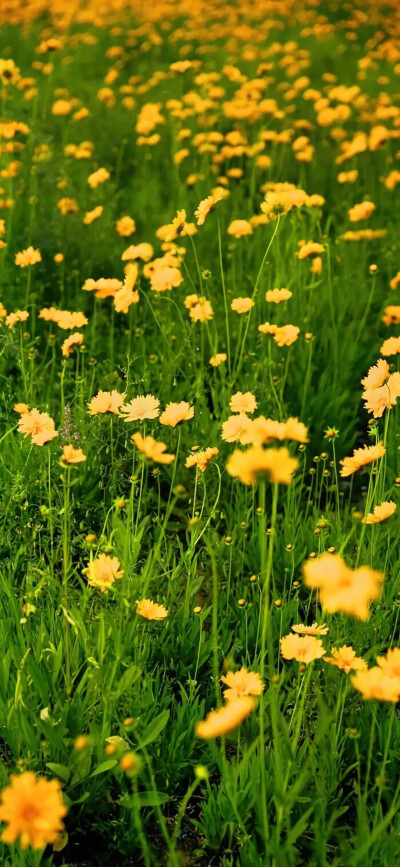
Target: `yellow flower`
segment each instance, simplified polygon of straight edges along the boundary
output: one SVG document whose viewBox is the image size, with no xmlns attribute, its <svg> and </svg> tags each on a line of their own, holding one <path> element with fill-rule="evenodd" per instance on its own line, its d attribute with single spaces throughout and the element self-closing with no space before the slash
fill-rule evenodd
<svg viewBox="0 0 400 867">
<path fill-rule="evenodd" d="M 375 365 L 371 366 L 366 377 L 361 382 L 365 390 L 374 389 L 378 388 L 383 385 L 388 378 L 390 371 L 388 362 L 380 358 Z"/>
<path fill-rule="evenodd" d="M 205 450 L 197 452 L 188 456 L 185 463 L 185 467 L 188 468 L 195 466 L 202 472 L 205 471 L 209 463 L 213 458 L 217 456 L 219 452 L 218 448 L 214 447 L 210 447 Z"/>
<path fill-rule="evenodd" d="M 364 201 L 364 202 L 357 204 L 351 208 L 350 208 L 348 212 L 350 221 L 354 222 L 368 218 L 372 215 L 376 208 L 375 204 L 369 201 Z"/>
<path fill-rule="evenodd" d="M 326 552 L 320 558 L 309 560 L 303 564 L 303 571 L 305 584 L 312 589 L 318 590 L 320 603 L 329 613 L 342 612 L 348 615 L 352 615 L 361 620 L 367 620 L 369 616 L 369 609 L 370 603 L 379 597 L 381 584 L 384 577 L 383 573 L 365 566 L 352 570 L 348 567 L 340 555 L 333 555 Z"/>
<path fill-rule="evenodd" d="M 125 571 L 120 569 L 120 563 L 117 557 L 111 557 L 103 553 L 96 558 L 90 561 L 87 568 L 88 582 L 90 586 L 98 587 L 103 593 L 107 593 L 109 587 L 113 585 L 116 579 L 121 579 Z"/>
<path fill-rule="evenodd" d="M 121 411 L 125 416 L 125 422 L 148 419 L 154 419 L 158 417 L 159 413 L 159 407 L 160 401 L 150 394 L 146 395 L 141 395 L 133 399 L 127 404 L 121 407 Z"/>
<path fill-rule="evenodd" d="M 136 225 L 135 220 L 128 216 L 123 216 L 116 221 L 116 230 L 118 234 L 122 237 L 128 237 L 132 235 L 136 230 Z"/>
<path fill-rule="evenodd" d="M 324 661 L 329 663 L 337 667 L 342 670 L 347 674 L 353 671 L 361 671 L 367 668 L 366 662 L 361 658 L 356 656 L 355 652 L 351 646 L 344 645 L 337 649 L 335 647 L 331 648 L 332 657 L 328 657 L 326 656 Z"/>
<path fill-rule="evenodd" d="M 246 433 L 250 422 L 251 425 L 251 419 L 244 413 L 242 412 L 237 415 L 233 415 L 224 422 L 222 426 L 222 439 L 227 442 L 234 442 L 238 441 L 243 442 L 242 436 Z"/>
<path fill-rule="evenodd" d="M 283 658 L 287 660 L 295 660 L 301 663 L 308 664 L 316 659 L 324 656 L 326 652 L 322 645 L 322 641 L 311 635 L 300 637 L 299 635 L 290 633 L 290 634 L 281 638 L 280 643 L 280 648 Z"/>
<path fill-rule="evenodd" d="M 24 267 L 35 264 L 42 261 L 40 251 L 31 246 L 26 249 L 20 252 L 16 253 L 15 258 L 15 264 L 21 267 Z"/>
<path fill-rule="evenodd" d="M 299 260 L 302 260 L 311 256 L 319 255 L 325 252 L 325 249 L 323 245 L 317 242 L 310 241 L 306 243 L 302 243 L 300 250 L 296 254 Z"/>
<path fill-rule="evenodd" d="M 209 364 L 214 367 L 216 367 L 227 360 L 227 354 L 225 353 L 217 353 L 217 354 L 211 357 L 209 361 Z"/>
<path fill-rule="evenodd" d="M 251 712 L 256 708 L 256 700 L 250 696 L 243 696 L 243 697 L 231 699 L 224 706 L 217 710 L 209 713 L 204 720 L 197 723 L 196 728 L 196 736 L 203 739 L 209 739 L 218 737 L 226 734 L 237 728 Z"/>
<path fill-rule="evenodd" d="M 312 636 L 325 635 L 329 632 L 329 628 L 327 627 L 325 623 L 318 625 L 315 621 L 311 626 L 307 626 L 302 624 L 292 625 L 291 629 L 297 634 L 312 635 Z"/>
<path fill-rule="evenodd" d="M 154 602 L 149 599 L 144 599 L 142 600 L 137 600 L 136 605 L 136 613 L 148 620 L 155 620 L 157 621 L 165 619 L 168 615 L 168 610 L 164 606 Z"/>
<path fill-rule="evenodd" d="M 271 419 L 267 419 L 263 416 L 259 416 L 254 419 L 249 419 L 246 431 L 244 431 L 241 440 L 243 444 L 261 445 L 270 443 L 274 440 L 282 441 L 287 439 L 303 443 L 308 442 L 308 432 L 306 426 L 296 418 L 291 417 L 285 422 L 281 422 Z"/>
<path fill-rule="evenodd" d="M 228 233 L 238 239 L 244 236 L 253 235 L 253 228 L 251 224 L 246 220 L 242 219 L 238 219 L 231 222 L 227 230 Z"/>
<path fill-rule="evenodd" d="M 84 225 L 89 225 L 99 218 L 103 212 L 103 206 L 97 206 L 92 210 L 85 213 L 83 220 Z"/>
<path fill-rule="evenodd" d="M 92 189 L 96 188 L 99 184 L 103 183 L 110 178 L 110 173 L 103 167 L 90 174 L 87 180 Z"/>
<path fill-rule="evenodd" d="M 286 288 L 274 288 L 276 289 L 266 291 L 265 300 L 270 303 L 278 304 L 291 298 L 293 293 Z"/>
<path fill-rule="evenodd" d="M 396 504 L 392 501 L 387 501 L 375 506 L 373 512 L 374 513 L 369 513 L 366 517 L 362 519 L 362 522 L 368 524 L 374 524 L 382 522 L 387 519 L 395 512 L 396 508 Z"/>
<path fill-rule="evenodd" d="M 392 648 L 387 651 L 387 656 L 378 656 L 377 659 L 378 666 L 387 674 L 393 676 L 400 677 L 400 648 Z"/>
<path fill-rule="evenodd" d="M 63 803 L 61 793 L 61 784 L 56 780 L 49 780 L 45 778 L 37 777 L 30 770 L 17 775 L 12 775 L 10 779 L 10 785 L 3 789 L 0 795 L 0 821 L 7 823 L 7 827 L 3 830 L 1 837 L 4 842 L 10 845 L 15 843 L 19 839 L 21 848 L 25 849 L 29 846 L 36 850 L 42 849 L 48 844 L 54 843 L 64 828 L 62 820 L 68 812 Z"/>
<path fill-rule="evenodd" d="M 195 213 L 197 219 L 197 223 L 199 226 L 203 225 L 208 214 L 212 212 L 218 203 L 227 196 L 227 192 L 222 188 L 217 188 L 214 193 L 213 193 L 205 199 L 201 201 Z"/>
<path fill-rule="evenodd" d="M 230 455 L 226 467 L 229 474 L 238 479 L 244 484 L 256 485 L 260 477 L 267 476 L 272 483 L 289 485 L 292 480 L 292 475 L 298 466 L 298 459 L 291 457 L 287 447 L 276 449 L 264 449 L 260 446 L 253 446 L 245 451 L 237 449 Z"/>
<path fill-rule="evenodd" d="M 32 444 L 42 446 L 54 438 L 58 436 L 58 432 L 56 431 L 53 419 L 46 413 L 42 413 L 35 408 L 22 413 L 18 425 L 18 431 L 24 434 L 25 438 L 30 435 Z"/>
<path fill-rule="evenodd" d="M 163 464 L 169 464 L 175 459 L 175 455 L 167 453 L 165 451 L 167 447 L 165 443 L 156 441 L 152 436 L 150 436 L 143 438 L 140 432 L 133 434 L 131 438 L 139 450 L 144 454 L 147 459 Z"/>
<path fill-rule="evenodd" d="M 137 245 L 132 245 L 125 250 L 122 256 L 122 261 L 126 261 L 140 259 L 145 262 L 149 262 L 153 256 L 154 250 L 151 244 L 144 242 Z"/>
<path fill-rule="evenodd" d="M 260 695 L 264 690 L 264 685 L 259 674 L 255 672 L 248 671 L 245 667 L 243 667 L 234 673 L 230 672 L 225 676 L 221 676 L 221 681 L 229 688 L 224 691 L 224 700 L 230 700 L 240 698 L 244 696 L 255 695 Z"/>
<path fill-rule="evenodd" d="M 370 388 L 363 392 L 362 396 L 365 402 L 365 409 L 372 413 L 375 418 L 380 418 L 386 409 L 389 409 L 397 403 L 397 399 L 400 395 L 400 372 L 395 372 L 389 376 L 387 380 L 382 386 Z"/>
<path fill-rule="evenodd" d="M 194 414 L 194 407 L 192 407 L 185 400 L 178 403 L 169 403 L 164 411 L 160 416 L 159 420 L 162 425 L 176 427 L 181 422 L 193 418 Z"/>
<path fill-rule="evenodd" d="M 378 444 L 370 446 L 365 445 L 364 447 L 354 450 L 352 456 L 344 458 L 339 462 L 342 466 L 340 473 L 342 477 L 347 477 L 363 467 L 368 465 L 383 457 L 386 452 L 386 449 L 381 440 Z"/>
<path fill-rule="evenodd" d="M 72 334 L 63 342 L 62 347 L 62 355 L 65 357 L 69 357 L 74 348 L 79 345 L 82 345 L 84 340 L 84 334 L 77 332 Z"/>
<path fill-rule="evenodd" d="M 380 349 L 381 354 L 387 356 L 395 355 L 400 353 L 400 337 L 391 337 L 384 341 Z"/>
<path fill-rule="evenodd" d="M 300 332 L 299 327 L 289 324 L 285 325 L 277 328 L 273 336 L 274 341 L 276 342 L 279 347 L 292 345 L 297 339 Z"/>
<path fill-rule="evenodd" d="M 76 449 L 71 445 L 64 445 L 61 460 L 68 464 L 74 464 L 86 461 L 86 456 L 81 449 Z"/>
<path fill-rule="evenodd" d="M 236 392 L 231 398 L 229 406 L 232 412 L 237 413 L 252 413 L 256 410 L 258 405 L 255 396 L 250 392 L 243 393 L 241 392 Z"/>
<path fill-rule="evenodd" d="M 374 667 L 365 671 L 359 671 L 352 679 L 352 683 L 356 690 L 360 691 L 365 700 L 371 700 L 388 701 L 392 703 L 397 703 L 400 699 L 400 677 L 391 675 L 387 673 L 379 667 Z"/>
<path fill-rule="evenodd" d="M 120 409 L 125 399 L 125 393 L 121 394 L 115 390 L 110 391 L 112 392 L 101 391 L 88 402 L 88 413 L 91 415 L 110 413 L 121 416 Z"/>
<path fill-rule="evenodd" d="M 239 314 L 243 314 L 248 312 L 254 305 L 254 301 L 249 297 L 239 297 L 234 299 L 231 303 L 231 309 Z"/>
</svg>

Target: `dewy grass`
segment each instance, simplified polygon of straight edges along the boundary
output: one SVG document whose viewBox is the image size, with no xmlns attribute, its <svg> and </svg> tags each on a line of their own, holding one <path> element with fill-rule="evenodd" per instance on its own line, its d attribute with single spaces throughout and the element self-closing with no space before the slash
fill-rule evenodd
<svg viewBox="0 0 400 867">
<path fill-rule="evenodd" d="M 0 5 L 0 599 L 0 862 L 5 865 L 242 865 L 393 865 L 400 860 L 400 791 L 398 779 L 400 675 L 399 609 L 400 349 L 399 255 L 400 53 L 397 4 L 227 0 L 219 4 L 130 0 L 118 3 L 17 0 Z"/>
</svg>

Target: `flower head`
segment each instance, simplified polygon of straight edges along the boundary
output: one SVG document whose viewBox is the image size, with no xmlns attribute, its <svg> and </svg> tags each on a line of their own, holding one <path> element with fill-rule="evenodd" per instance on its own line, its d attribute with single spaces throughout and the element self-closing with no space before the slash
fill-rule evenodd
<svg viewBox="0 0 400 867">
<path fill-rule="evenodd" d="M 356 690 L 362 693 L 364 700 L 370 700 L 387 701 L 393 703 L 397 703 L 400 699 L 400 676 L 394 676 L 388 673 L 380 667 L 377 666 L 365 671 L 359 671 L 352 679 L 352 683 Z"/>
<path fill-rule="evenodd" d="M 209 463 L 213 458 L 217 456 L 219 452 L 218 448 L 214 447 L 209 447 L 203 451 L 199 451 L 195 453 L 188 456 L 185 463 L 185 468 L 197 467 L 201 472 L 205 472 Z"/>
<path fill-rule="evenodd" d="M 249 671 L 243 667 L 235 672 L 230 672 L 226 675 L 221 677 L 221 681 L 229 688 L 224 691 L 224 699 L 229 700 L 236 699 L 244 696 L 253 695 L 260 695 L 264 690 L 264 685 L 259 674 L 254 672 Z"/>
<path fill-rule="evenodd" d="M 329 628 L 327 627 L 325 623 L 319 625 L 315 622 L 310 626 L 304 625 L 302 624 L 292 625 L 291 629 L 298 634 L 310 635 L 314 636 L 325 635 L 329 632 Z"/>
<path fill-rule="evenodd" d="M 84 334 L 77 332 L 75 332 L 68 337 L 62 344 L 62 355 L 65 357 L 69 357 L 74 349 L 76 347 L 83 344 L 84 338 Z"/>
<path fill-rule="evenodd" d="M 233 698 L 216 711 L 212 711 L 206 716 L 205 720 L 198 722 L 196 728 L 196 735 L 203 739 L 209 739 L 218 737 L 227 734 L 237 728 L 244 720 L 256 708 L 256 700 L 251 696 L 245 696 L 237 698 Z"/>
<path fill-rule="evenodd" d="M 34 408 L 22 413 L 18 425 L 18 431 L 24 434 L 25 438 L 30 435 L 32 444 L 42 446 L 53 439 L 58 436 L 53 419 L 46 413 L 41 413 L 38 409 Z"/>
<path fill-rule="evenodd" d="M 205 199 L 201 201 L 195 212 L 196 219 L 199 226 L 203 225 L 208 214 L 212 212 L 218 203 L 227 196 L 227 192 L 222 187 L 216 189 L 214 193 L 213 193 Z"/>
<path fill-rule="evenodd" d="M 324 656 L 326 652 L 322 644 L 321 640 L 312 635 L 308 635 L 301 637 L 292 633 L 280 639 L 280 648 L 283 658 L 287 660 L 295 660 L 302 663 L 307 664 L 315 660 Z"/>
<path fill-rule="evenodd" d="M 192 419 L 194 415 L 194 407 L 192 407 L 185 400 L 178 403 L 169 403 L 164 411 L 160 416 L 159 420 L 161 424 L 168 426 L 175 427 L 181 422 Z"/>
<path fill-rule="evenodd" d="M 140 432 L 137 432 L 132 435 L 132 440 L 140 451 L 144 454 L 146 458 L 160 464 L 168 464 L 174 461 L 175 455 L 167 453 L 166 452 L 167 445 L 162 442 L 157 442 L 151 435 L 143 438 Z"/>
<path fill-rule="evenodd" d="M 70 464 L 75 464 L 86 461 L 86 456 L 81 449 L 76 449 L 71 445 L 64 445 L 63 452 L 61 456 L 61 460 L 65 463 Z"/>
<path fill-rule="evenodd" d="M 111 392 L 101 391 L 88 402 L 88 414 L 93 415 L 111 413 L 115 415 L 121 415 L 120 409 L 124 402 L 125 398 L 125 393 L 120 393 L 113 389 Z"/>
<path fill-rule="evenodd" d="M 133 399 L 128 404 L 121 406 L 121 411 L 125 416 L 125 422 L 148 419 L 156 419 L 159 415 L 159 407 L 160 401 L 150 394 L 146 395 L 141 395 Z"/>
<path fill-rule="evenodd" d="M 298 459 L 291 456 L 287 448 L 283 447 L 278 449 L 264 449 L 259 445 L 251 447 L 245 451 L 237 449 L 230 455 L 226 467 L 229 474 L 238 479 L 244 484 L 256 485 L 260 477 L 267 476 L 272 483 L 289 485 L 292 480 L 292 475 L 298 466 Z"/>
<path fill-rule="evenodd" d="M 365 445 L 361 448 L 354 450 L 352 456 L 344 458 L 339 462 L 342 466 L 340 473 L 342 477 L 347 477 L 363 467 L 368 465 L 383 457 L 386 452 L 386 449 L 381 441 L 378 444 L 369 446 Z"/>
<path fill-rule="evenodd" d="M 117 557 L 110 557 L 102 552 L 98 557 L 90 561 L 87 568 L 88 582 L 90 586 L 98 587 L 103 593 L 107 593 L 109 588 L 113 585 L 116 579 L 121 579 L 125 571 L 120 569 L 120 563 Z"/>
<path fill-rule="evenodd" d="M 367 667 L 366 662 L 361 658 L 356 656 L 356 653 L 351 646 L 344 645 L 339 648 L 331 648 L 332 657 L 325 656 L 325 661 L 335 666 L 347 674 L 353 671 L 358 671 L 365 670 Z"/>
<path fill-rule="evenodd" d="M 379 598 L 382 581 L 384 577 L 382 573 L 365 566 L 352 570 L 348 567 L 340 555 L 325 553 L 317 559 L 309 560 L 303 564 L 304 581 L 309 588 L 318 590 L 320 603 L 330 613 L 340 612 L 354 616 L 361 620 L 367 620 L 369 616 L 369 607 L 371 602 Z"/>
<path fill-rule="evenodd" d="M 236 392 L 231 398 L 229 405 L 232 412 L 237 413 L 252 413 L 256 410 L 258 405 L 255 396 L 250 392 L 243 393 L 241 392 Z"/>
<path fill-rule="evenodd" d="M 33 849 L 40 850 L 48 844 L 54 843 L 64 828 L 62 820 L 68 812 L 62 800 L 60 783 L 56 780 L 49 780 L 45 778 L 37 777 L 30 771 L 26 771 L 18 775 L 12 775 L 10 779 L 10 785 L 3 789 L 0 795 L 0 821 L 7 823 L 7 827 L 3 831 L 1 836 L 3 841 L 10 845 L 14 843 L 19 839 L 21 848 L 25 849 L 30 845 Z"/>
<path fill-rule="evenodd" d="M 42 261 L 40 251 L 31 246 L 26 249 L 20 252 L 15 255 L 15 264 L 22 268 L 25 267 L 30 266 Z"/>
<path fill-rule="evenodd" d="M 364 523 L 369 524 L 373 524 L 380 523 L 388 519 L 392 515 L 393 515 L 396 509 L 396 504 L 392 501 L 385 501 L 380 504 L 375 506 L 372 513 L 370 513 L 362 519 Z"/>
<path fill-rule="evenodd" d="M 136 602 L 136 613 L 148 620 L 155 620 L 157 621 L 165 619 L 168 615 L 168 610 L 164 606 L 154 602 L 149 599 L 144 599 Z"/>
</svg>

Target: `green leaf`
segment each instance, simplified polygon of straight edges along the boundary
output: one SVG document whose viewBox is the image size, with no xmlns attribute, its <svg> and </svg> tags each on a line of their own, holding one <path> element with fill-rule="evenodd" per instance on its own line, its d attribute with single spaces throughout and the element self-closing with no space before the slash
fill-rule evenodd
<svg viewBox="0 0 400 867">
<path fill-rule="evenodd" d="M 70 773 L 70 769 L 64 765 L 56 763 L 48 762 L 45 766 L 50 769 L 56 776 L 60 777 L 63 781 L 67 783 L 69 779 Z"/>
<path fill-rule="evenodd" d="M 154 741 L 165 727 L 168 721 L 170 713 L 170 710 L 165 710 L 153 719 L 144 731 L 142 737 L 138 741 L 139 748 L 142 748 L 148 745 Z"/>
<path fill-rule="evenodd" d="M 117 764 L 117 759 L 109 759 L 100 764 L 92 773 L 90 776 L 91 778 L 103 773 L 114 768 Z"/>
<path fill-rule="evenodd" d="M 143 807 L 157 806 L 165 803 L 171 800 L 167 794 L 161 792 L 148 790 L 150 791 L 142 791 L 134 794 L 127 799 L 126 805 L 136 807 L 138 808 Z"/>
</svg>

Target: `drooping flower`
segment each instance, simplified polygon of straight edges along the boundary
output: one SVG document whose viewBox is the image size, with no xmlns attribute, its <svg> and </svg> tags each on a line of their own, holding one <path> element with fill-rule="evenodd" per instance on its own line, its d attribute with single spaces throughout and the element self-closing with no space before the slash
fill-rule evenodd
<svg viewBox="0 0 400 867">
<path fill-rule="evenodd" d="M 380 504 L 375 506 L 372 513 L 370 513 L 362 519 L 362 522 L 368 524 L 373 524 L 380 523 L 388 519 L 395 511 L 397 507 L 393 501 L 385 501 Z"/>
<path fill-rule="evenodd" d="M 316 659 L 323 657 L 326 653 L 321 640 L 312 635 L 308 635 L 301 637 L 296 634 L 291 633 L 281 638 L 280 643 L 280 650 L 284 659 L 289 660 L 295 660 L 301 663 L 308 664 Z"/>
<path fill-rule="evenodd" d="M 260 478 L 267 477 L 272 483 L 289 485 L 292 480 L 292 476 L 299 463 L 297 458 L 292 457 L 286 447 L 275 449 L 265 449 L 260 446 L 253 446 L 245 451 L 237 449 L 230 455 L 226 467 L 228 473 L 239 480 L 244 484 L 256 485 Z"/>
<path fill-rule="evenodd" d="M 64 445 L 63 452 L 61 456 L 61 460 L 65 463 L 70 464 L 76 464 L 87 460 L 86 456 L 81 449 L 76 449 L 71 445 Z"/>
<path fill-rule="evenodd" d="M 160 416 L 159 420 L 162 425 L 175 427 L 180 423 L 184 421 L 189 420 L 194 417 L 194 407 L 190 406 L 185 400 L 178 403 L 169 403 L 166 408 Z"/>
<path fill-rule="evenodd" d="M 143 438 L 140 432 L 136 432 L 131 438 L 139 450 L 144 454 L 146 458 L 161 464 L 169 464 L 175 459 L 175 455 L 166 452 L 167 445 L 165 443 L 156 441 L 151 435 Z"/>
<path fill-rule="evenodd" d="M 227 196 L 227 191 L 221 187 L 216 189 L 214 193 L 213 193 L 205 199 L 201 201 L 195 212 L 196 219 L 199 226 L 203 225 L 207 217 L 214 209 L 219 202 Z"/>
<path fill-rule="evenodd" d="M 121 579 L 125 571 L 120 569 L 120 563 L 117 557 L 110 557 L 102 552 L 98 557 L 90 561 L 87 568 L 88 584 L 91 586 L 98 587 L 103 593 L 107 593 L 109 588 L 113 585 L 116 579 Z"/>
<path fill-rule="evenodd" d="M 50 844 L 54 843 L 64 829 L 63 820 L 67 813 L 67 809 L 63 803 L 61 793 L 61 784 L 57 781 L 35 776 L 32 771 L 26 771 L 18 775 L 11 775 L 10 784 L 0 792 L 0 821 L 7 823 L 7 827 L 3 831 L 1 837 L 6 844 L 12 845 L 19 839 L 22 850 L 31 846 L 34 850 L 39 850 Z"/>
<path fill-rule="evenodd" d="M 246 667 L 243 667 L 235 672 L 230 672 L 226 675 L 221 677 L 221 681 L 228 687 L 223 694 L 225 700 L 230 700 L 239 698 L 245 696 L 253 695 L 255 696 L 259 695 L 264 691 L 265 687 L 260 676 L 257 672 L 248 671 Z"/>
<path fill-rule="evenodd" d="M 168 610 L 164 606 L 154 602 L 149 599 L 145 599 L 136 601 L 136 613 L 145 619 L 159 621 L 165 619 L 168 615 Z"/>
<path fill-rule="evenodd" d="M 340 473 L 342 477 L 346 477 L 381 458 L 386 454 L 386 449 L 381 440 L 378 444 L 369 446 L 365 445 L 361 448 L 354 450 L 352 456 L 344 458 L 339 462 L 342 466 Z"/>
<path fill-rule="evenodd" d="M 357 657 L 356 653 L 351 646 L 344 645 L 339 648 L 331 648 L 332 657 L 325 656 L 324 661 L 333 665 L 348 674 L 352 671 L 361 671 L 367 668 L 366 662 L 362 658 Z"/>
<path fill-rule="evenodd" d="M 320 603 L 330 613 L 341 612 L 355 617 L 361 620 L 367 620 L 369 616 L 369 607 L 371 602 L 379 598 L 381 586 L 384 576 L 381 572 L 374 570 L 367 566 L 363 566 L 353 570 L 348 567 L 340 555 L 325 553 L 318 558 L 306 561 L 303 565 L 303 572 L 305 584 L 312 589 L 318 590 Z"/>
<path fill-rule="evenodd" d="M 196 735 L 203 739 L 212 739 L 227 734 L 237 728 L 256 707 L 256 700 L 251 696 L 243 696 L 243 697 L 232 699 L 220 708 L 207 714 L 205 720 L 198 722 L 196 726 Z"/>
<path fill-rule="evenodd" d="M 78 346 L 83 344 L 84 338 L 84 334 L 77 332 L 75 332 L 68 337 L 62 344 L 62 355 L 65 357 L 69 357 L 74 349 Z"/>
<path fill-rule="evenodd" d="M 213 458 L 217 456 L 219 452 L 218 448 L 214 447 L 210 447 L 202 451 L 199 451 L 195 453 L 188 456 L 185 463 L 185 468 L 190 468 L 195 466 L 200 472 L 205 472 L 209 463 Z"/>
<path fill-rule="evenodd" d="M 125 416 L 125 422 L 148 419 L 156 419 L 159 415 L 159 409 L 160 401 L 149 393 L 148 395 L 141 395 L 131 400 L 128 404 L 121 406 L 121 411 Z"/>
</svg>

